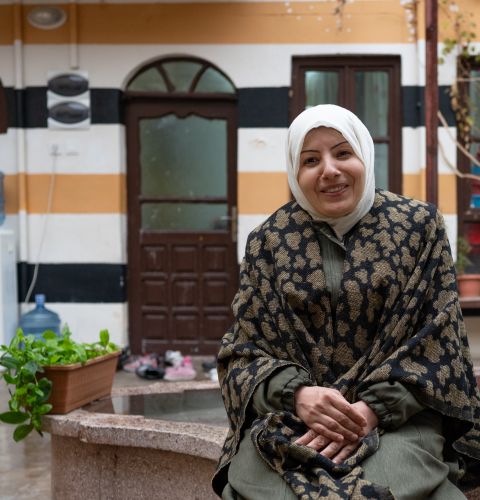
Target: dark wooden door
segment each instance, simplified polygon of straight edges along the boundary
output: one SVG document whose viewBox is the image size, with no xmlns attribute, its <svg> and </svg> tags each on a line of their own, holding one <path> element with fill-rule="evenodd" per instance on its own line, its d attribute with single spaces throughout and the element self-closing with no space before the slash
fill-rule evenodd
<svg viewBox="0 0 480 500">
<path fill-rule="evenodd" d="M 180 350 L 184 353 L 214 354 L 218 351 L 220 339 L 232 322 L 230 306 L 237 287 L 238 269 L 236 254 L 236 102 L 230 99 L 169 99 L 136 99 L 128 101 L 126 107 L 128 166 L 127 180 L 128 200 L 128 287 L 130 344 L 134 352 L 149 351 L 162 352 L 167 349 Z"/>
</svg>

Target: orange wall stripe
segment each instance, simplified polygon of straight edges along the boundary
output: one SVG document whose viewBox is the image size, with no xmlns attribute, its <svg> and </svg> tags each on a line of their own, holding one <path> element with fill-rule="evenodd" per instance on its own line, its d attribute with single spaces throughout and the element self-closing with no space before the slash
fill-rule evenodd
<svg viewBox="0 0 480 500">
<path fill-rule="evenodd" d="M 344 10 L 343 29 L 338 31 L 332 2 L 261 2 L 174 4 L 78 4 L 78 30 L 80 43 L 116 44 L 177 43 L 404 43 L 410 42 L 405 13 L 398 0 L 358 0 L 351 4 L 347 4 Z M 24 37 L 25 43 L 52 44 L 69 43 L 69 20 L 62 26 L 53 30 L 41 30 L 30 26 L 25 15 L 36 5 L 22 5 Z M 12 5 L 0 5 L 0 44 L 11 44 L 14 40 Z M 459 0 L 460 12 L 473 13 L 473 21 L 480 25 L 480 11 L 477 0 Z M 439 21 L 439 41 L 451 36 L 453 23 L 446 20 L 445 14 L 441 13 Z M 418 39 L 424 39 L 424 2 L 420 1 L 417 8 L 418 16 Z M 69 13 L 69 4 L 62 4 L 63 8 Z"/>
<path fill-rule="evenodd" d="M 423 176 L 419 173 L 417 174 L 403 174 L 402 180 L 403 184 L 403 195 L 419 200 L 424 200 L 424 195 L 421 183 L 421 176 Z"/>
<path fill-rule="evenodd" d="M 123 173 L 119 175 L 105 174 L 56 174 L 52 213 L 126 213 L 126 177 Z M 240 214 L 266 214 L 271 213 L 288 201 L 290 197 L 286 172 L 238 172 L 238 210 Z M 21 210 L 26 210 L 30 213 L 45 213 L 51 176 L 47 174 L 28 174 L 26 178 L 28 207 L 18 201 L 18 183 L 25 174 L 5 175 L 4 184 L 6 211 L 9 214 L 14 214 Z M 455 214 L 457 210 L 456 177 L 450 174 L 440 174 L 439 179 L 439 198 L 441 211 L 446 214 Z M 403 174 L 404 194 L 415 199 L 424 199 L 424 171 L 417 174 Z"/>
<path fill-rule="evenodd" d="M 100 174 L 96 175 L 79 175 L 57 174 L 55 180 L 52 213 L 126 213 L 126 181 L 124 175 L 106 175 Z M 51 175 L 47 174 L 28 174 L 26 179 L 27 189 L 27 206 L 22 206 L 18 199 L 18 183 L 22 174 L 5 176 L 5 190 L 6 212 L 10 214 L 23 210 L 29 213 L 45 213 L 47 209 L 47 204 Z"/>
<path fill-rule="evenodd" d="M 282 172 L 268 172 L 263 173 L 257 172 L 240 172 L 238 175 L 238 212 L 241 214 L 268 214 L 273 212 L 285 203 L 289 201 L 290 195 L 287 178 L 287 174 Z"/>
<path fill-rule="evenodd" d="M 441 212 L 445 214 L 457 214 L 457 177 L 453 174 L 440 174 L 438 178 L 439 192 L 439 207 Z"/>
<path fill-rule="evenodd" d="M 477 41 L 479 41 L 479 34 L 478 27 L 480 23 L 480 6 L 478 0 L 458 0 L 459 12 L 463 15 L 465 22 L 461 29 L 475 32 Z M 439 32 L 438 37 L 439 42 L 443 42 L 446 38 L 454 39 L 457 38 L 454 24 L 455 19 L 451 12 L 448 13 L 448 18 L 444 11 L 449 7 L 442 7 L 441 2 L 439 2 L 439 19 L 438 28 Z M 422 1 L 418 8 L 422 10 L 422 25 L 424 26 L 424 10 L 425 12 L 424 0 Z M 471 27 L 469 22 L 474 22 L 477 27 Z M 424 40 L 424 28 L 423 29 L 420 38 Z"/>
<path fill-rule="evenodd" d="M 13 43 L 14 37 L 13 7 L 12 5 L 0 5 L 0 45 L 9 45 Z"/>
<path fill-rule="evenodd" d="M 4 188 L 5 210 L 6 214 L 15 214 L 19 211 L 18 186 L 19 175 L 5 175 L 4 180 Z"/>
<path fill-rule="evenodd" d="M 457 205 L 456 176 L 452 174 L 440 174 L 438 178 L 439 191 L 438 195 L 439 199 L 439 207 L 441 212 L 445 214 L 457 214 Z M 404 195 L 413 198 L 421 200 L 425 200 L 425 170 L 423 170 L 417 174 L 403 174 L 403 187 Z"/>
<path fill-rule="evenodd" d="M 102 3 L 78 5 L 78 28 L 79 42 L 92 44 L 209 43 L 408 43 L 408 32 L 403 9 L 398 0 L 355 1 L 344 9 L 349 15 L 344 18 L 343 30 L 336 29 L 336 19 L 333 15 L 334 5 L 330 2 L 259 2 L 176 4 L 114 4 Z M 56 30 L 40 30 L 34 28 L 24 21 L 25 43 L 68 43 L 68 23 Z M 23 7 L 25 13 L 35 6 L 27 5 Z M 64 3 L 63 8 L 68 11 L 68 5 Z"/>
</svg>

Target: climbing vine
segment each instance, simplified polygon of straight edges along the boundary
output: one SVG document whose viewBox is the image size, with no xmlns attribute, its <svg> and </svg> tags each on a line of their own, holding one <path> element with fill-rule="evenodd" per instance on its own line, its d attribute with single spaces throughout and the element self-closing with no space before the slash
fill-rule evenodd
<svg viewBox="0 0 480 500">
<path fill-rule="evenodd" d="M 336 27 L 340 32 L 343 28 L 344 14 L 344 10 L 347 3 L 349 3 L 349 0 L 334 0 L 336 1 L 336 5 L 334 9 L 333 14 L 336 19 Z M 352 1 L 354 0 L 350 0 L 350 4 Z"/>
<path fill-rule="evenodd" d="M 417 14 L 418 0 L 400 0 L 400 5 L 404 8 L 408 32 L 409 32 L 409 41 L 411 42 L 416 41 L 417 35 Z"/>
<path fill-rule="evenodd" d="M 472 12 L 464 13 L 455 0 L 440 0 L 439 5 L 444 18 L 443 27 L 453 30 L 452 34 L 444 38 L 443 43 L 442 55 L 439 59 L 439 63 L 443 63 L 446 57 L 451 54 L 457 56 L 457 71 L 456 78 L 449 91 L 451 104 L 457 123 L 459 138 L 468 150 L 470 143 L 473 124 L 473 116 L 475 112 L 475 103 L 471 100 L 467 84 L 479 84 L 471 79 L 472 64 L 480 61 L 480 57 L 474 43 L 476 39 L 476 25 Z"/>
</svg>

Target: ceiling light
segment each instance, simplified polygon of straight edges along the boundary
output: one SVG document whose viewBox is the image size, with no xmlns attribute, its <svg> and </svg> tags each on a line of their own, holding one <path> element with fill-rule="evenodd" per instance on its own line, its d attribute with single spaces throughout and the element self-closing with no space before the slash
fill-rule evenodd
<svg viewBox="0 0 480 500">
<path fill-rule="evenodd" d="M 35 8 L 34 8 L 28 13 L 27 18 L 30 24 L 35 27 L 41 29 L 54 29 L 64 24 L 67 17 L 65 12 L 62 8 L 54 6 L 40 6 Z"/>
</svg>

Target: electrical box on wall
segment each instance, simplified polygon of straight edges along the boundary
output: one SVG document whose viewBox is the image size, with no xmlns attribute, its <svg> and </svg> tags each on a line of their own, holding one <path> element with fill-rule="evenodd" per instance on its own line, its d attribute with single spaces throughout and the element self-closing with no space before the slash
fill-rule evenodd
<svg viewBox="0 0 480 500">
<path fill-rule="evenodd" d="M 72 71 L 61 71 L 49 72 L 48 77 L 47 103 L 48 113 L 48 128 L 55 129 L 86 129 L 90 127 L 91 119 L 89 82 L 87 73 L 83 71 Z"/>
</svg>

